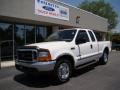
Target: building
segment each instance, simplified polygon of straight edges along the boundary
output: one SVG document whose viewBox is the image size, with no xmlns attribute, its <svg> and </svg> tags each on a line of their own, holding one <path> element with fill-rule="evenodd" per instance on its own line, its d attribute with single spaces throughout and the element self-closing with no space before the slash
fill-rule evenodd
<svg viewBox="0 0 120 90">
<path fill-rule="evenodd" d="M 2 60 L 3 61 L 11 58 L 15 58 L 16 54 L 15 50 L 16 50 L 17 47 L 28 44 L 33 43 L 40 42 L 45 38 L 51 34 L 53 32 L 59 29 L 67 28 L 71 28 L 76 27 L 93 29 L 104 37 L 107 31 L 108 24 L 107 19 L 101 17 L 92 13 L 88 12 L 84 10 L 79 9 L 76 7 L 69 5 L 66 4 L 59 1 L 51 0 L 0 0 L 0 49 Z"/>
</svg>

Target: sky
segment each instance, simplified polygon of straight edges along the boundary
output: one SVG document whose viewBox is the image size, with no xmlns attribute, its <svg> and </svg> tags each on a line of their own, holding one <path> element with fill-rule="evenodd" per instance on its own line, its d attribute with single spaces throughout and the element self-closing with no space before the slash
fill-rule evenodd
<svg viewBox="0 0 120 90">
<path fill-rule="evenodd" d="M 120 33 L 120 0 L 104 0 L 107 2 L 111 4 L 111 5 L 118 14 L 118 24 L 114 30 L 113 28 L 113 32 L 117 32 Z M 84 1 L 85 0 L 58 0 L 66 3 L 77 7 L 78 5 Z"/>
</svg>

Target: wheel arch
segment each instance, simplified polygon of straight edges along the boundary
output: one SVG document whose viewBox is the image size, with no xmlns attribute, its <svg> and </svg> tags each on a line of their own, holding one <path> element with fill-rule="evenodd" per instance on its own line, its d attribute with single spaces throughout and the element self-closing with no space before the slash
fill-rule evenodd
<svg viewBox="0 0 120 90">
<path fill-rule="evenodd" d="M 74 57 L 72 55 L 68 54 L 63 54 L 59 56 L 58 56 L 56 60 L 57 62 L 63 58 L 65 58 L 69 60 L 72 66 L 73 69 L 75 65 Z"/>
<path fill-rule="evenodd" d="M 105 47 L 103 53 L 106 52 L 109 56 L 109 48 L 107 47 Z"/>
</svg>

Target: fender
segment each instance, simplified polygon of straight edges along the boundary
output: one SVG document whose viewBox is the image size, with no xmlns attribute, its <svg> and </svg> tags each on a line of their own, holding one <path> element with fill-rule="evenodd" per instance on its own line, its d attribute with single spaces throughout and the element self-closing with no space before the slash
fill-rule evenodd
<svg viewBox="0 0 120 90">
<path fill-rule="evenodd" d="M 61 50 L 59 51 L 55 51 L 58 52 L 53 55 L 54 60 L 56 60 L 61 57 L 65 55 L 71 56 L 73 59 L 73 60 L 75 64 L 77 60 L 75 59 L 75 55 L 69 50 L 65 50 L 67 51 L 63 50 L 65 51 Z"/>
</svg>

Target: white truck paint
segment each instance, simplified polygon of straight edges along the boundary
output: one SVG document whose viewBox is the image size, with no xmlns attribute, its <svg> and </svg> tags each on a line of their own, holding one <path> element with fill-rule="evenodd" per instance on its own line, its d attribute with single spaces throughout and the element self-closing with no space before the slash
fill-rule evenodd
<svg viewBox="0 0 120 90">
<path fill-rule="evenodd" d="M 56 76 L 59 81 L 64 82 L 68 80 L 72 71 L 73 67 L 75 69 L 82 67 L 98 62 L 102 64 L 106 64 L 108 60 L 108 56 L 110 51 L 111 51 L 111 46 L 110 41 L 97 41 L 97 39 L 95 33 L 94 34 L 93 30 L 88 29 L 74 28 L 72 29 L 70 29 L 60 30 L 50 36 L 47 40 L 47 41 L 41 43 L 37 43 L 26 45 L 18 50 L 18 59 L 16 59 L 16 68 L 21 71 L 26 72 L 31 71 L 29 72 L 33 72 L 30 70 L 37 71 L 54 71 L 55 76 Z"/>
</svg>

